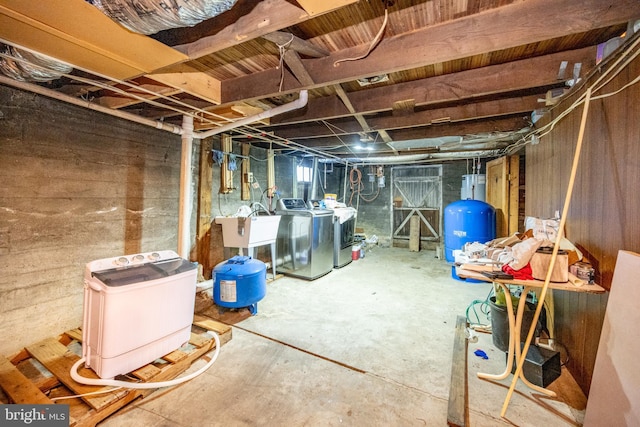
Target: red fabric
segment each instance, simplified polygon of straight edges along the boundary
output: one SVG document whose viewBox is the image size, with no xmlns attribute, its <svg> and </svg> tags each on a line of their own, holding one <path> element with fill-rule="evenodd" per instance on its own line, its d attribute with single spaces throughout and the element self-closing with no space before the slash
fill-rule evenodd
<svg viewBox="0 0 640 427">
<path fill-rule="evenodd" d="M 531 267 L 529 263 L 519 270 L 515 270 L 506 264 L 502 266 L 502 269 L 505 273 L 513 275 L 514 279 L 523 280 L 534 280 L 534 277 L 532 275 L 532 271 Z"/>
</svg>

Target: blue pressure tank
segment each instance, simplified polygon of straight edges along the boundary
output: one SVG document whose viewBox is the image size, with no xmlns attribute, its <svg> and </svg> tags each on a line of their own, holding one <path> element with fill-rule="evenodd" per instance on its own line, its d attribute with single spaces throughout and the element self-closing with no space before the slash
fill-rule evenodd
<svg viewBox="0 0 640 427">
<path fill-rule="evenodd" d="M 445 207 L 444 218 L 445 248 L 445 259 L 449 262 L 454 262 L 453 250 L 463 249 L 465 243 L 472 242 L 477 242 L 484 243 L 496 238 L 496 224 L 495 209 L 489 204 L 482 201 L 468 199 L 454 202 Z"/>
<path fill-rule="evenodd" d="M 214 285 L 213 292 L 214 302 L 219 306 L 229 308 L 240 308 L 247 307 L 252 315 L 257 314 L 257 302 L 264 298 L 266 291 L 266 266 L 264 262 L 253 259 L 248 256 L 234 256 L 228 260 L 219 264 L 214 267 L 212 276 Z"/>
</svg>

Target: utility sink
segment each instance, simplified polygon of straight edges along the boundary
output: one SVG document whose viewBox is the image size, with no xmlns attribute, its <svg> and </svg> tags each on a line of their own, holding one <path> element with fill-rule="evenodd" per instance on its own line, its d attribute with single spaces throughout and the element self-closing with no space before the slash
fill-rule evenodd
<svg viewBox="0 0 640 427">
<path fill-rule="evenodd" d="M 223 246 L 229 248 L 249 248 L 274 243 L 277 237 L 279 224 L 281 215 L 270 215 L 268 216 L 230 217 L 215 217 L 215 224 L 222 224 L 223 238 Z"/>
</svg>

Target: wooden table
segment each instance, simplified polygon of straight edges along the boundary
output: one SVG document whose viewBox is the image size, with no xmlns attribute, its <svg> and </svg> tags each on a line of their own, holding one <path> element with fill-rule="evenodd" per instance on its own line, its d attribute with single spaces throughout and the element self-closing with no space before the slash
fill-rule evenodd
<svg viewBox="0 0 640 427">
<path fill-rule="evenodd" d="M 492 269 L 478 265 L 463 264 L 456 268 L 456 273 L 460 278 L 480 280 L 493 283 L 501 287 L 505 294 L 509 326 L 509 341 L 505 371 L 500 374 L 477 373 L 479 378 L 494 380 L 503 380 L 511 373 L 514 360 L 519 361 L 521 356 L 520 339 L 520 332 L 526 303 L 518 303 L 517 313 L 514 315 L 509 285 L 524 286 L 521 297 L 527 295 L 529 291 L 542 288 L 545 282 L 541 280 L 514 280 L 491 279 L 481 274 L 480 270 Z M 576 277 L 571 275 L 569 282 L 549 282 L 548 289 L 576 292 L 595 293 L 604 293 L 605 289 L 596 284 L 583 283 L 580 287 L 571 282 Z M 549 396 L 555 397 L 555 392 L 533 384 L 526 379 L 522 370 L 519 377 L 529 388 Z"/>
</svg>

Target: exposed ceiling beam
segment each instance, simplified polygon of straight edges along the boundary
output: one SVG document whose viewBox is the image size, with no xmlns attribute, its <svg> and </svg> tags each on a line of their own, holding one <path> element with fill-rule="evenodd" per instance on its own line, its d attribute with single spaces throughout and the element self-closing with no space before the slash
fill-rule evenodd
<svg viewBox="0 0 640 427">
<path fill-rule="evenodd" d="M 555 0 L 534 0 L 523 2 L 518 2 L 483 12 L 387 39 L 383 39 L 367 57 L 361 60 L 344 62 L 334 65 L 337 60 L 355 56 L 362 50 L 362 46 L 343 50 L 323 58 L 303 60 L 309 73 L 318 86 L 346 82 L 369 76 L 405 70 L 511 48 L 567 35 L 567 27 L 575 34 L 612 25 L 625 23 L 640 16 L 636 0 L 620 0 L 615 2 L 600 0 L 586 0 L 579 2 L 559 2 Z M 224 82 L 222 89 L 222 103 L 240 99 L 266 97 L 273 93 L 273 76 L 268 71 Z M 294 80 L 285 81 L 285 91 L 299 90 L 301 85 Z"/>
<path fill-rule="evenodd" d="M 304 86 L 310 86 L 314 84 L 313 80 L 305 68 L 298 53 L 293 50 L 289 50 L 285 52 L 284 57 L 285 64 L 287 65 L 297 80 Z"/>
<path fill-rule="evenodd" d="M 595 65 L 596 47 L 591 47 L 583 49 L 547 55 L 535 58 L 448 74 L 414 81 L 350 92 L 349 99 L 355 110 L 362 114 L 369 114 L 392 110 L 395 103 L 402 100 L 413 99 L 415 107 L 465 100 L 503 93 L 515 92 L 534 87 L 543 87 L 561 83 L 557 77 L 560 63 L 565 60 L 572 64 L 580 62 L 585 68 L 590 69 Z M 318 120 L 320 118 L 334 118 L 351 115 L 340 100 L 334 97 L 323 97 L 309 101 L 310 106 L 303 114 L 278 116 L 272 119 L 271 125 L 301 123 Z"/>
<path fill-rule="evenodd" d="M 270 41 L 278 46 L 282 46 L 289 50 L 293 50 L 303 55 L 315 58 L 323 57 L 329 55 L 329 52 L 317 46 L 290 33 L 279 31 L 278 31 L 261 36 L 266 40 Z"/>
<path fill-rule="evenodd" d="M 220 80 L 214 78 L 194 68 L 187 64 L 180 64 L 163 69 L 163 71 L 151 73 L 145 76 L 165 85 L 169 86 L 203 99 L 215 104 L 220 104 L 221 98 L 221 84 Z"/>
<path fill-rule="evenodd" d="M 435 108 L 417 112 L 411 115 L 399 117 L 388 114 L 384 114 L 367 117 L 367 122 L 373 130 L 384 130 L 388 131 L 405 128 L 425 126 L 431 124 L 495 118 L 517 114 L 529 116 L 533 110 L 541 106 L 537 99 L 541 96 L 536 94 L 527 96 L 478 102 L 467 103 L 463 105 Z M 309 122 L 304 126 L 268 127 L 259 127 L 264 131 L 273 132 L 281 137 L 299 141 L 307 138 L 330 137 L 336 134 L 341 135 L 361 132 L 361 126 L 355 121 L 350 118 L 327 121 L 329 126 L 324 123 Z"/>
<path fill-rule="evenodd" d="M 304 9 L 310 16 L 314 16 L 329 12 L 345 6 L 349 4 L 355 3 L 359 0 L 296 0 Z"/>
<path fill-rule="evenodd" d="M 191 59 L 197 59 L 224 49 L 287 27 L 294 26 L 309 19 L 313 16 L 288 0 L 263 0 L 259 2 L 251 1 L 239 1 L 231 10 L 220 15 L 215 19 L 206 21 L 190 29 L 180 29 L 168 31 L 165 35 L 159 35 L 158 39 L 169 42 L 173 37 L 177 40 L 194 39 L 191 43 L 177 45 L 172 47 L 187 55 Z M 318 6 L 318 12 L 314 16 L 354 2 L 354 0 L 338 0 L 327 2 L 327 6 L 319 6 L 323 2 L 313 1 L 308 3 L 314 3 L 313 7 Z"/>
<path fill-rule="evenodd" d="M 0 39 L 54 58 L 82 70 L 108 77 L 123 80 L 135 77 L 165 66 L 187 60 L 185 55 L 146 36 L 130 32 L 110 19 L 96 8 L 83 0 L 49 0 L 45 2 L 14 0 L 0 0 Z"/>
<path fill-rule="evenodd" d="M 522 129 L 528 126 L 530 123 L 527 117 L 521 115 L 519 116 L 513 116 L 461 122 L 452 122 L 440 124 L 431 124 L 409 128 L 388 131 L 394 141 L 399 141 L 424 138 L 432 138 L 446 136 L 474 135 L 492 132 L 509 132 L 515 129 Z M 317 148 L 340 145 L 351 142 L 343 138 L 341 142 L 336 136 L 324 136 L 312 139 L 293 139 L 309 147 Z M 342 137 L 346 134 L 342 134 L 338 137 Z"/>
<path fill-rule="evenodd" d="M 174 88 L 147 83 L 143 83 L 138 86 L 142 89 L 138 90 L 131 88 L 125 88 L 127 93 L 133 94 L 146 100 L 153 100 L 161 98 L 161 96 L 171 96 L 182 92 L 179 90 Z M 106 94 L 98 97 L 97 102 L 99 105 L 114 109 L 119 109 L 144 102 L 140 99 L 113 92 L 109 92 L 105 90 Z M 158 95 L 153 95 L 148 92 L 152 92 Z"/>
<path fill-rule="evenodd" d="M 349 112 L 353 115 L 362 128 L 363 132 L 367 135 L 375 131 L 369 126 L 364 116 L 356 111 L 351 102 L 348 95 L 344 90 L 341 85 L 337 84 L 333 86 L 337 94 L 340 99 L 344 104 Z M 380 130 L 378 133 L 384 142 L 391 142 L 391 139 L 386 131 Z M 370 134 L 369 136 L 373 138 Z"/>
</svg>

